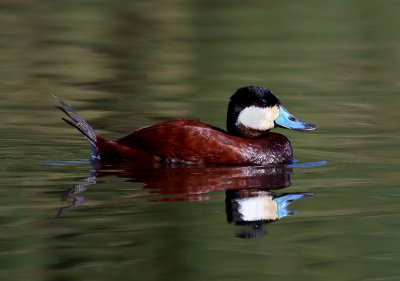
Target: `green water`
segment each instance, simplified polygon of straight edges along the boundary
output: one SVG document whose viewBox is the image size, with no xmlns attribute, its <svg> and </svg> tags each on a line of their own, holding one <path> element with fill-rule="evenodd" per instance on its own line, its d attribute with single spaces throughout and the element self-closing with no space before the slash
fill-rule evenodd
<svg viewBox="0 0 400 281">
<path fill-rule="evenodd" d="M 3 0 L 0 4 L 0 197 L 0 280 L 348 280 L 400 280 L 399 140 L 400 8 L 398 1 L 357 0 L 251 1 L 66 1 Z M 55 93 L 73 106 L 101 135 L 116 139 L 140 127 L 175 118 L 193 118 L 225 129 L 226 102 L 237 88 L 246 85 L 257 85 L 268 87 L 279 96 L 283 105 L 298 118 L 319 125 L 317 132 L 305 133 L 277 129 L 291 140 L 298 164 L 326 161 L 326 165 L 290 167 L 284 174 L 291 182 L 291 187 L 273 190 L 275 198 L 290 193 L 312 193 L 316 195 L 292 203 L 289 209 L 298 213 L 264 225 L 258 238 L 242 239 L 240 234 L 253 232 L 251 227 L 236 225 L 228 218 L 232 189 L 260 179 L 255 171 L 210 169 L 206 170 L 126 171 L 113 167 L 94 170 L 89 160 L 89 146 L 80 135 L 61 121 L 50 93 Z M 247 173 L 244 181 L 240 181 L 241 173 Z"/>
</svg>

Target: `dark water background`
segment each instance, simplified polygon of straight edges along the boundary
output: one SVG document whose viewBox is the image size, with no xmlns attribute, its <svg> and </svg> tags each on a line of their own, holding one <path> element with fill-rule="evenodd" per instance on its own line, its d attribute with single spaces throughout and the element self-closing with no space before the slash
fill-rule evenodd
<svg viewBox="0 0 400 281">
<path fill-rule="evenodd" d="M 0 197 L 0 280 L 336 280 L 400 280 L 399 139 L 400 3 L 391 0 L 217 1 L 152 1 L 2 0 L 0 4 Z M 308 167 L 293 167 L 290 175 L 291 187 L 273 191 L 278 196 L 288 193 L 312 193 L 316 195 L 296 201 L 289 208 L 299 213 L 263 226 L 264 236 L 256 239 L 240 239 L 237 235 L 252 228 L 228 223 L 229 189 L 239 187 L 228 178 L 237 171 L 191 170 L 189 179 L 182 170 L 161 178 L 162 172 L 118 173 L 124 169 L 99 169 L 103 176 L 94 179 L 89 157 L 89 146 L 80 135 L 61 121 L 50 93 L 55 93 L 69 103 L 104 136 L 116 139 L 139 127 L 174 118 L 194 118 L 224 129 L 227 100 L 237 88 L 246 85 L 267 86 L 278 95 L 286 108 L 301 119 L 319 125 L 319 131 L 307 133 L 278 130 L 291 140 L 298 163 L 326 161 L 327 165 Z M 200 194 L 187 195 L 186 189 L 195 185 L 206 187 Z M 165 186 L 176 187 L 177 197 L 162 193 Z M 214 181 L 203 185 L 198 182 L 205 177 Z"/>
</svg>

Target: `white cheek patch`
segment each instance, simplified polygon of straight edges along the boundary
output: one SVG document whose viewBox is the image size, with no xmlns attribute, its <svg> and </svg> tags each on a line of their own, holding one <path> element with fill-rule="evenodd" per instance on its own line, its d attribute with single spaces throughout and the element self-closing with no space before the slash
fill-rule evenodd
<svg viewBox="0 0 400 281">
<path fill-rule="evenodd" d="M 278 118 L 279 114 L 279 106 L 275 104 L 275 106 L 263 108 L 259 107 L 253 106 L 248 107 L 241 111 L 238 117 L 236 125 L 242 124 L 247 127 L 258 130 L 265 131 L 274 128 L 274 121 Z"/>
<path fill-rule="evenodd" d="M 239 205 L 238 210 L 242 219 L 245 221 L 270 220 L 278 220 L 278 204 L 273 200 L 272 196 L 268 196 L 255 197 L 236 200 Z"/>
</svg>

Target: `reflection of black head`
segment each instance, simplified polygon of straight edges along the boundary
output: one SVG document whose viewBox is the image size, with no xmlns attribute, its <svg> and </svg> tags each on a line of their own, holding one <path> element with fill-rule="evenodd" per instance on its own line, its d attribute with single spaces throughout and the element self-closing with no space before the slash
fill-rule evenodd
<svg viewBox="0 0 400 281">
<path fill-rule="evenodd" d="M 279 99 L 268 89 L 262 87 L 248 86 L 249 87 L 244 87 L 237 90 L 236 93 L 231 96 L 230 101 L 228 106 L 227 119 L 227 132 L 232 135 L 238 135 L 236 126 L 236 122 L 241 111 L 248 107 L 252 106 L 261 107 L 259 108 L 271 107 L 276 105 L 280 105 Z"/>
<path fill-rule="evenodd" d="M 246 225 L 252 228 L 236 234 L 237 238 L 250 239 L 261 238 L 268 233 L 263 229 L 263 225 L 274 221 L 263 220 L 247 221 L 243 219 L 243 215 L 240 211 L 240 206 L 238 200 L 246 198 L 245 196 L 254 192 L 256 193 L 260 192 L 265 193 L 268 191 L 256 190 L 250 190 L 244 189 L 240 190 L 226 190 L 226 208 L 227 220 L 230 224 L 237 225 Z M 272 195 L 273 193 L 268 192 Z"/>
<path fill-rule="evenodd" d="M 236 235 L 238 238 L 249 239 L 260 238 L 266 235 L 267 233 L 267 231 L 263 230 L 262 225 L 263 224 L 257 225 L 259 224 L 254 224 L 250 230 L 241 232 Z"/>
<path fill-rule="evenodd" d="M 241 189 L 237 190 L 226 190 L 226 207 L 227 221 L 234 225 L 244 225 L 251 226 L 252 230 L 239 234 L 238 237 L 243 238 L 254 238 L 261 237 L 267 233 L 262 230 L 262 225 L 276 221 L 286 216 L 295 214 L 296 213 L 287 209 L 288 205 L 297 200 L 314 195 L 313 193 L 287 193 L 277 196 L 270 191 L 258 189 Z"/>
<path fill-rule="evenodd" d="M 277 214 L 277 208 L 275 211 L 270 209 L 265 211 L 270 211 L 270 214 L 265 214 L 264 218 L 258 217 L 250 220 L 251 214 L 245 214 L 246 210 L 243 209 L 241 202 L 251 199 L 257 200 L 258 199 L 260 200 L 271 199 L 272 204 L 274 203 L 272 200 L 275 196 L 275 194 L 271 192 L 263 190 L 253 189 L 242 189 L 240 190 L 226 190 L 226 205 L 227 221 L 234 225 L 248 225 L 257 228 L 263 224 L 276 221 L 278 219 Z M 272 205 L 271 208 L 275 208 Z M 266 202 L 267 204 L 271 202 Z"/>
</svg>

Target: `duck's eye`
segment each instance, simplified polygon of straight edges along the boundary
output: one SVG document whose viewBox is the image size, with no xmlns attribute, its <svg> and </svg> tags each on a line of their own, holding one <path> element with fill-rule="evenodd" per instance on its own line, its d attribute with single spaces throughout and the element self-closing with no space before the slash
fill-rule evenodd
<svg viewBox="0 0 400 281">
<path fill-rule="evenodd" d="M 267 106 L 267 100 L 265 99 L 261 99 L 260 104 L 263 106 Z"/>
</svg>

